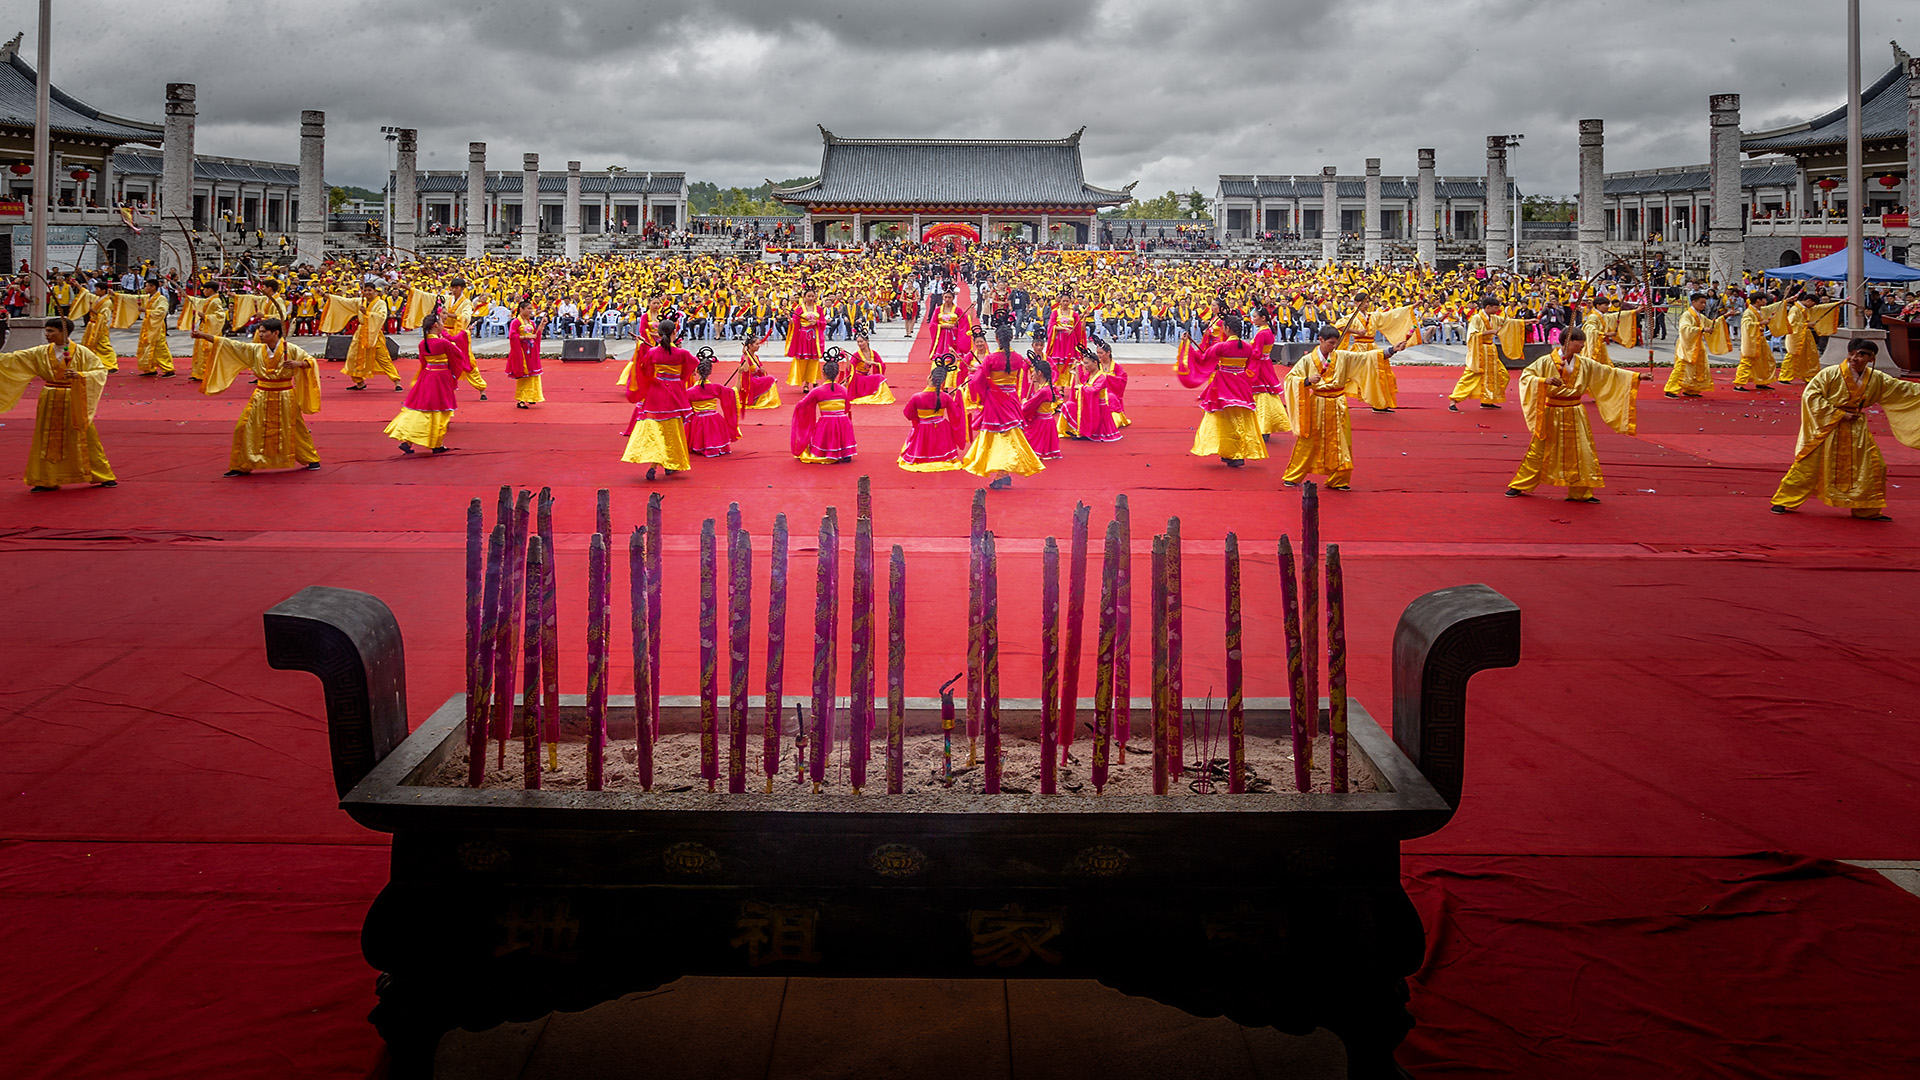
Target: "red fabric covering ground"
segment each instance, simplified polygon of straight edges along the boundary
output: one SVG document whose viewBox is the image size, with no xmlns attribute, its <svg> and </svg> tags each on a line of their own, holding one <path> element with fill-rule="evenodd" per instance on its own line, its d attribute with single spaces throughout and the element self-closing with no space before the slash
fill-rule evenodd
<svg viewBox="0 0 1920 1080">
<path fill-rule="evenodd" d="M 1597 507 L 1499 496 L 1525 443 L 1518 409 L 1444 411 L 1452 371 L 1403 369 L 1400 413 L 1356 413 L 1356 491 L 1324 495 L 1324 531 L 1348 562 L 1354 694 L 1384 720 L 1390 712 L 1386 646 L 1401 608 L 1429 588 L 1484 580 L 1525 611 L 1523 664 L 1474 683 L 1464 806 L 1450 827 L 1411 846 L 1407 869 L 1434 943 L 1417 985 L 1407 1063 L 1494 1075 L 1623 1075 L 1637 1052 L 1665 1038 L 1689 1066 L 1733 1060 L 1732 1076 L 1886 1075 L 1876 1002 L 1913 1000 L 1910 925 L 1920 903 L 1873 874 L 1779 873 L 1748 887 L 1759 850 L 1822 858 L 1920 858 L 1911 630 L 1920 455 L 1887 442 L 1895 524 L 1861 524 L 1818 506 L 1784 519 L 1764 505 L 1791 451 L 1796 407 L 1788 394 L 1642 401 L 1641 438 L 1599 437 L 1610 484 Z M 606 365 L 549 364 L 548 403 L 532 411 L 466 399 L 444 457 L 401 457 L 380 434 L 400 395 L 345 392 L 333 366 L 315 434 L 327 467 L 313 474 L 220 479 L 239 393 L 206 400 L 186 382 L 114 378 L 100 425 L 123 486 L 39 495 L 0 489 L 7 649 L 0 653 L 0 822 L 0 941 L 18 959 L 0 994 L 0 1028 L 26 1076 L 205 1075 L 208 1064 L 245 1074 L 352 1075 L 379 1057 L 364 1017 L 372 986 L 353 937 L 380 879 L 384 837 L 359 830 L 335 808 L 313 679 L 264 666 L 258 614 L 308 583 L 367 589 L 394 606 L 405 633 L 415 723 L 460 687 L 462 526 L 466 501 L 508 483 L 557 489 L 568 692 L 584 689 L 583 554 L 597 486 L 613 488 L 617 533 L 639 521 L 648 489 L 667 493 L 670 619 L 693 613 L 698 522 L 740 501 L 762 564 L 775 511 L 793 522 L 796 589 L 803 589 L 821 508 L 851 509 L 856 475 L 873 475 L 879 541 L 909 552 L 909 693 L 924 694 L 960 668 L 969 476 L 905 474 L 890 465 L 905 428 L 894 408 L 854 411 L 864 450 L 855 467 L 800 466 L 785 451 L 786 410 L 751 415 L 736 454 L 651 486 L 617 460 L 626 411 Z M 989 501 L 1001 547 L 1007 692 L 1036 680 L 1039 540 L 1065 533 L 1075 500 L 1092 502 L 1097 535 L 1117 491 L 1133 501 L 1135 558 L 1170 513 L 1185 521 L 1189 693 L 1225 688 L 1219 652 L 1222 533 L 1234 528 L 1248 554 L 1248 693 L 1283 694 L 1271 553 L 1282 531 L 1298 535 L 1298 494 L 1277 490 L 1277 459 L 1233 471 L 1185 453 L 1198 410 L 1162 367 L 1136 367 L 1123 442 L 1068 445 L 1066 460 Z M 1791 1008 L 1847 1019 L 1830 1042 L 1782 1035 Z M 667 641 L 668 691 L 690 692 L 696 644 L 690 634 Z M 32 419 L 19 409 L 0 425 L 0 469 L 18 471 Z M 1712 913 L 1760 890 L 1772 906 L 1724 919 Z M 788 671 L 805 671 L 805 633 L 795 635 Z M 1717 965 L 1735 979 L 1682 978 Z M 1774 987 L 1756 1008 L 1758 970 Z"/>
</svg>

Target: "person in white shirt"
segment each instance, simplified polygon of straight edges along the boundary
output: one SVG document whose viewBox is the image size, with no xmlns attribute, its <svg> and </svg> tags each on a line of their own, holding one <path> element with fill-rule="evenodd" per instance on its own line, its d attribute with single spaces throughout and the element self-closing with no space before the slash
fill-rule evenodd
<svg viewBox="0 0 1920 1080">
<path fill-rule="evenodd" d="M 574 337 L 579 336 L 579 309 L 577 304 L 569 298 L 561 301 L 556 309 L 555 318 L 556 323 L 561 333 L 568 337 Z"/>
</svg>

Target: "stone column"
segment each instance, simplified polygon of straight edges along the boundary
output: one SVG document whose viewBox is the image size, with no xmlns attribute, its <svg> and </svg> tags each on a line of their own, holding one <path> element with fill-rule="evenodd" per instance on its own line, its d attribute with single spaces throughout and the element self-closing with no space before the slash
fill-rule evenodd
<svg viewBox="0 0 1920 1080">
<path fill-rule="evenodd" d="M 102 162 L 96 178 L 96 199 L 102 207 L 111 208 L 116 202 L 113 191 L 114 175 L 113 163 L 114 151 L 109 148 L 102 151 Z M 262 211 L 263 218 L 265 212 L 263 200 Z"/>
<path fill-rule="evenodd" d="M 1744 234 L 1741 227 L 1740 98 L 1739 94 L 1719 94 L 1710 96 L 1710 172 L 1711 224 L 1709 231 L 1709 281 L 1722 286 L 1739 282 L 1744 265 Z M 1694 233 L 1699 234 L 1700 223 L 1694 222 Z"/>
<path fill-rule="evenodd" d="M 979 229 L 981 242 L 989 242 L 991 239 L 989 215 L 983 214 L 980 219 Z"/>
<path fill-rule="evenodd" d="M 1418 149 L 1418 181 L 1414 236 L 1418 259 L 1424 264 L 1431 266 L 1437 261 L 1437 237 L 1435 224 L 1436 182 L 1436 154 L 1433 148 Z"/>
<path fill-rule="evenodd" d="M 1380 262 L 1383 254 L 1383 241 L 1381 197 L 1381 159 L 1369 157 L 1366 161 L 1364 196 L 1365 200 L 1365 210 L 1363 263 L 1370 265 Z"/>
<path fill-rule="evenodd" d="M 478 259 L 484 256 L 489 223 L 486 189 L 486 144 L 482 142 L 470 142 L 466 204 L 466 211 L 462 223 L 465 230 L 465 258 Z"/>
<path fill-rule="evenodd" d="M 1337 181 L 1337 166 L 1327 165 L 1322 168 L 1322 196 L 1321 265 L 1330 265 L 1338 260 L 1339 224 Z"/>
<path fill-rule="evenodd" d="M 1038 243 L 1043 245 L 1051 241 L 1052 237 L 1050 229 L 1050 219 L 1048 214 L 1042 213 L 1040 217 Z"/>
<path fill-rule="evenodd" d="M 911 222 L 911 231 L 910 242 L 917 243 L 920 241 L 922 228 L 922 219 L 920 214 L 916 212 L 912 215 Z M 983 236 L 983 240 L 987 239 Z"/>
<path fill-rule="evenodd" d="M 582 190 L 581 161 L 569 161 L 565 204 L 563 218 L 566 258 L 570 261 L 578 261 L 581 256 L 581 198 Z"/>
<path fill-rule="evenodd" d="M 1485 205 L 1485 246 L 1484 263 L 1489 266 L 1502 265 L 1506 261 L 1511 238 L 1507 191 L 1505 136 L 1488 136 Z"/>
<path fill-rule="evenodd" d="M 197 112 L 197 88 L 195 84 L 174 83 L 166 85 L 165 124 L 163 139 L 163 158 L 159 207 L 165 221 L 189 230 L 193 230 L 194 137 Z M 184 260 L 188 255 L 171 244 L 162 244 L 160 266 L 163 271 L 176 270 L 183 273 L 190 267 Z"/>
<path fill-rule="evenodd" d="M 521 237 L 522 257 L 530 260 L 539 258 L 540 215 L 539 190 L 539 154 L 528 153 L 523 155 L 523 168 L 521 202 L 522 210 Z"/>
<path fill-rule="evenodd" d="M 297 239 L 297 264 L 313 265 L 325 261 L 325 230 L 329 211 L 326 185 L 324 181 L 324 155 L 325 115 L 323 111 L 305 110 L 301 112 L 301 135 L 299 171 L 301 209 Z"/>
<path fill-rule="evenodd" d="M 1913 225 L 1914 215 L 1920 214 L 1920 57 L 1911 57 L 1906 60 L 1909 82 L 1907 118 L 1906 174 L 1903 204 L 1908 207 L 1909 213 L 1907 266 L 1920 269 L 1920 228 Z"/>
<path fill-rule="evenodd" d="M 1578 264 L 1582 278 L 1591 278 L 1601 271 L 1605 256 L 1603 246 L 1605 237 L 1604 152 L 1604 121 L 1600 119 L 1578 120 L 1579 154 L 1579 190 L 1577 208 L 1578 232 Z"/>
<path fill-rule="evenodd" d="M 851 222 L 853 230 L 854 243 L 857 245 L 865 243 L 864 223 L 862 214 L 855 212 L 852 216 Z"/>
<path fill-rule="evenodd" d="M 402 262 L 414 259 L 418 231 L 417 204 L 417 129 L 401 129 L 397 136 L 392 229 L 395 257 Z"/>
</svg>

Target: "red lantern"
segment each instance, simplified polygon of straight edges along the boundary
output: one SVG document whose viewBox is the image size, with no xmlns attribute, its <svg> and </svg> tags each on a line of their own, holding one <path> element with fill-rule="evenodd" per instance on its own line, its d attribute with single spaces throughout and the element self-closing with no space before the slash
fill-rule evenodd
<svg viewBox="0 0 1920 1080">
<path fill-rule="evenodd" d="M 1837 180 L 1831 177 L 1826 177 L 1818 181 L 1816 185 L 1824 191 L 1831 191 L 1837 187 L 1839 183 Z"/>
<path fill-rule="evenodd" d="M 71 178 L 77 182 L 84 182 L 92 176 L 89 171 L 83 168 L 74 169 L 70 174 Z"/>
<path fill-rule="evenodd" d="M 1892 174 L 1888 174 L 1879 178 L 1879 183 L 1885 188 L 1890 189 L 1898 186 L 1900 182 L 1900 178 Z"/>
<path fill-rule="evenodd" d="M 20 176 L 28 175 L 32 171 L 32 167 L 29 163 L 23 162 L 17 162 L 9 167 L 10 171 L 15 175 Z"/>
</svg>

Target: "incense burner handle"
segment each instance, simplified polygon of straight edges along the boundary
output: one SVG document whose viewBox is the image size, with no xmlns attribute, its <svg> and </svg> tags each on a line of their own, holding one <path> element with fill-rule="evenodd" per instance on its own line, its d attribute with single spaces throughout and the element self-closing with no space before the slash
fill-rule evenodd
<svg viewBox="0 0 1920 1080">
<path fill-rule="evenodd" d="M 1467 684 L 1476 671 L 1518 665 L 1520 650 L 1520 608 L 1486 585 L 1475 584 L 1437 590 L 1415 599 L 1404 612 L 1396 630 L 1393 654 L 1393 735 L 1396 743 L 1452 808 L 1457 809 L 1461 798 L 1464 768 L 1464 732 Z"/>
<path fill-rule="evenodd" d="M 398 622 L 386 604 L 370 593 L 312 585 L 263 613 L 267 658 L 272 669 L 309 671 L 320 678 L 324 692 L 332 766 L 337 793 L 343 797 L 408 735 L 403 646 Z"/>
</svg>

